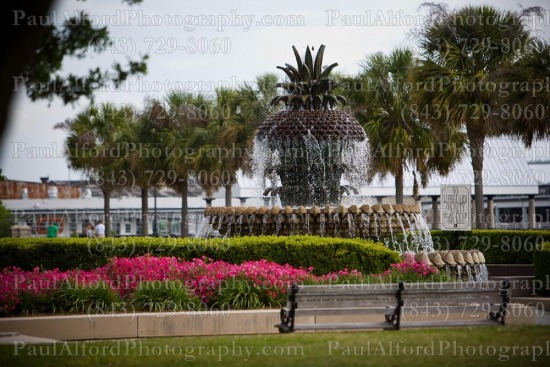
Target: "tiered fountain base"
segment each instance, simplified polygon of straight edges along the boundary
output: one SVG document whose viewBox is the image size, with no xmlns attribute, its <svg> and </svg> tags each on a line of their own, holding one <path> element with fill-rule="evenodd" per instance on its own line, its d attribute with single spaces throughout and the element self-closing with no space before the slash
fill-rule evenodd
<svg viewBox="0 0 550 367">
<path fill-rule="evenodd" d="M 445 273 L 453 279 L 460 281 L 484 281 L 488 280 L 488 273 L 483 253 L 478 250 L 444 250 L 440 251 L 433 251 L 428 253 L 421 251 L 415 254 L 416 261 L 423 263 L 427 265 L 436 266 L 440 271 Z"/>
<path fill-rule="evenodd" d="M 315 206 L 308 208 L 301 206 L 297 208 L 273 206 L 271 209 L 265 206 L 258 207 L 211 207 L 206 209 L 205 214 L 208 224 L 222 235 L 228 237 L 250 235 L 290 235 L 307 234 L 325 236 L 353 238 L 376 239 L 392 237 L 397 234 L 406 232 L 428 230 L 417 206 L 384 204 L 382 205 L 365 205 L 361 206 L 353 205 L 346 207 L 342 205 L 335 207 L 327 206 L 323 208 Z"/>
<path fill-rule="evenodd" d="M 433 244 L 429 230 L 417 206 L 384 204 L 382 205 L 345 206 L 319 208 L 315 206 L 308 208 L 301 206 L 297 208 L 273 206 L 271 209 L 265 206 L 258 207 L 211 207 L 206 209 L 205 216 L 200 233 L 211 233 L 216 231 L 222 236 L 228 237 L 254 235 L 272 235 L 281 236 L 306 234 L 322 236 L 371 239 L 385 242 L 387 246 L 391 246 L 405 256 L 406 252 L 413 252 L 417 261 L 436 267 L 457 281 L 483 281 L 489 279 L 483 254 L 478 250 L 456 250 L 434 251 Z"/>
</svg>

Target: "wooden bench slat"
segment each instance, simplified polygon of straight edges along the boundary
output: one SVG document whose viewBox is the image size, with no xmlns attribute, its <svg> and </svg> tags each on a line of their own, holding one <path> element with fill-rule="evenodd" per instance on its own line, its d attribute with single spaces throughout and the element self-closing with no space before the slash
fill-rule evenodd
<svg viewBox="0 0 550 367">
<path fill-rule="evenodd" d="M 395 299 L 382 302 L 375 301 L 371 301 L 367 299 L 362 300 L 354 300 L 344 301 L 330 300 L 311 302 L 298 302 L 298 309 L 300 310 L 304 309 L 319 308 L 338 308 L 367 307 L 379 307 L 388 306 L 395 303 Z"/>
<path fill-rule="evenodd" d="M 502 299 L 495 297 L 491 298 L 483 299 L 438 299 L 434 300 L 426 299 L 412 300 L 404 299 L 404 306 L 409 307 L 440 307 L 443 309 L 451 307 L 462 307 L 468 305 L 478 306 L 480 308 L 485 308 L 490 305 L 499 305 Z M 395 299 L 386 301 L 374 301 L 366 299 L 362 299 L 358 300 L 329 300 L 307 301 L 306 302 L 298 301 L 298 310 L 311 309 L 344 308 L 356 308 L 381 307 L 388 306 L 395 303 Z"/>
<path fill-rule="evenodd" d="M 497 310 L 500 304 L 493 304 L 490 309 L 482 308 L 478 305 L 472 306 L 450 306 L 443 309 L 437 306 L 421 307 L 422 308 L 404 306 L 401 310 L 402 318 L 409 320 L 413 319 L 412 313 L 418 314 L 417 318 L 436 318 L 447 319 L 455 315 L 459 315 L 463 318 L 476 319 L 482 317 L 489 311 Z M 315 316 L 319 315 L 326 316 L 341 316 L 354 315 L 359 316 L 382 315 L 391 314 L 395 312 L 395 306 L 391 307 L 375 307 L 363 308 L 359 307 L 329 308 L 321 308 L 299 309 L 299 316 Z"/>
<path fill-rule="evenodd" d="M 373 329 L 394 329 L 393 325 L 384 321 L 379 323 L 331 323 L 311 324 L 307 324 L 295 325 L 294 330 L 350 330 Z"/>
<path fill-rule="evenodd" d="M 299 309 L 299 315 L 302 316 L 329 315 L 327 316 L 342 315 L 377 315 L 375 314 L 383 315 L 387 313 L 395 311 L 395 307 L 371 307 L 367 308 L 355 307 L 344 307 L 340 308 L 321 308 Z"/>
<path fill-rule="evenodd" d="M 447 282 L 425 283 L 404 283 L 404 291 L 410 292 L 414 291 L 429 292 L 438 292 L 450 290 L 461 291 L 472 291 L 485 289 L 485 290 L 498 292 L 500 285 L 498 281 L 486 281 L 484 282 Z M 398 288 L 398 283 L 359 283 L 357 284 L 341 284 L 319 285 L 314 285 L 300 286 L 302 287 L 300 292 L 305 293 L 342 292 L 348 291 L 352 293 L 356 293 L 360 291 L 388 293 L 395 292 Z"/>
<path fill-rule="evenodd" d="M 368 290 L 364 289 L 352 290 L 347 290 L 336 288 L 329 288 L 331 289 L 317 290 L 302 290 L 297 294 L 301 297 L 339 296 L 343 296 L 347 295 L 352 296 L 387 296 L 395 294 L 395 289 L 392 291 Z M 451 289 L 433 290 L 409 289 L 403 289 L 404 294 L 414 295 L 418 294 L 423 295 L 428 294 L 433 295 L 448 294 L 450 295 L 455 294 L 459 294 L 463 295 L 468 294 L 491 294 L 498 293 L 498 290 L 482 288 L 478 288 L 469 290 Z"/>
</svg>

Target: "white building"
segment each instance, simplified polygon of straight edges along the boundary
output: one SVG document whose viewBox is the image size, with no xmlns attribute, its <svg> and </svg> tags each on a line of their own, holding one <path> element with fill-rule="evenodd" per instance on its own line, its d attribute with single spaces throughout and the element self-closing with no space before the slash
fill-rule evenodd
<svg viewBox="0 0 550 367">
<path fill-rule="evenodd" d="M 520 143 L 507 138 L 486 140 L 483 177 L 486 213 L 493 213 L 489 228 L 550 228 L 550 143 L 546 142 L 530 150 L 523 148 Z M 49 199 L 30 199 L 24 195 L 19 199 L 3 200 L 4 205 L 14 213 L 16 223 L 30 225 L 34 236 L 44 236 L 49 221 L 54 221 L 60 225 L 60 236 L 78 235 L 87 222 L 94 223 L 103 218 L 103 198 L 89 196 L 84 190 L 80 199 L 60 199 L 51 194 Z M 416 203 L 421 205 L 428 224 L 435 228 L 439 227 L 434 222 L 433 208 L 438 205 L 441 185 L 450 184 L 470 185 L 473 197 L 473 171 L 469 157 L 465 157 L 447 177 L 432 176 L 427 187 L 419 189 L 420 200 Z M 156 197 L 149 197 L 149 233 L 153 233 L 153 219 L 156 218 L 159 236 L 179 236 L 181 219 L 181 197 Z M 117 236 L 137 235 L 142 231 L 141 198 L 136 197 L 111 198 L 111 218 L 113 234 Z M 266 201 L 259 197 L 262 191 L 257 181 L 241 176 L 238 184 L 233 187 L 232 205 L 261 206 Z M 388 175 L 382 179 L 375 179 L 371 185 L 361 189 L 360 196 L 368 202 L 395 203 L 394 176 Z M 190 234 L 194 234 L 203 217 L 204 210 L 208 204 L 205 197 L 189 196 L 188 200 L 189 214 L 188 218 Z M 408 203 L 415 203 L 412 194 L 414 180 L 412 172 L 405 172 L 404 192 Z M 220 190 L 209 202 L 213 206 L 225 206 L 224 191 Z"/>
</svg>

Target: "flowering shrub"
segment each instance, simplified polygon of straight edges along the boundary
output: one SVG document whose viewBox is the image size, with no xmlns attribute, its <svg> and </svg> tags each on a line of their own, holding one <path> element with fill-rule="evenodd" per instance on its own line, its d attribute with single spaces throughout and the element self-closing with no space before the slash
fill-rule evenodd
<svg viewBox="0 0 550 367">
<path fill-rule="evenodd" d="M 135 302 L 136 309 L 157 309 L 165 292 L 172 292 L 175 301 L 170 301 L 171 306 L 179 301 L 178 309 L 185 309 L 185 305 L 196 307 L 196 301 L 211 308 L 216 307 L 246 308 L 253 307 L 278 307 L 286 301 L 285 296 L 287 287 L 294 282 L 301 284 L 320 284 L 359 283 L 367 279 L 360 271 L 346 269 L 319 276 L 313 274 L 313 268 L 296 268 L 287 264 L 282 265 L 264 260 L 248 261 L 238 265 L 219 260 L 215 261 L 206 257 L 196 258 L 190 261 L 182 260 L 172 257 L 157 257 L 147 255 L 133 258 L 112 258 L 108 264 L 90 271 L 73 270 L 62 272 L 56 269 L 41 271 L 37 268 L 27 272 L 13 266 L 3 269 L 0 274 L 0 315 L 41 312 L 83 312 L 84 304 L 71 307 L 66 301 L 63 307 L 57 309 L 53 306 L 37 307 L 36 302 L 44 303 L 64 300 L 77 299 L 80 303 L 86 288 L 95 288 L 101 283 L 101 289 L 87 295 L 90 303 L 95 307 L 103 301 L 107 310 L 108 303 L 124 301 Z M 374 281 L 387 281 L 394 277 L 406 281 L 422 281 L 438 274 L 437 269 L 417 263 L 412 256 L 401 263 L 393 264 L 389 270 L 380 275 L 368 278 Z M 155 287 L 155 284 L 171 285 L 168 289 Z M 113 297 L 113 292 L 117 294 L 117 298 Z M 78 287 L 78 292 L 71 291 Z M 174 288 L 174 284 L 181 285 Z"/>
<path fill-rule="evenodd" d="M 24 271 L 15 267 L 9 267 L 2 270 L 0 274 L 0 314 L 10 314 L 16 312 L 18 307 L 22 301 L 22 297 L 26 297 L 27 301 L 31 295 L 33 299 L 44 297 L 52 294 L 52 291 L 61 289 L 65 286 L 69 288 L 76 286 L 87 286 L 92 283 L 96 283 L 102 279 L 99 273 L 75 270 L 62 272 L 57 269 L 52 270 L 42 271 L 38 268 L 35 268 L 31 271 Z"/>
<path fill-rule="evenodd" d="M 380 275 L 379 276 L 383 281 L 392 282 L 397 282 L 401 281 L 406 282 L 413 282 L 426 281 L 427 279 L 434 281 L 445 281 L 446 275 L 441 275 L 437 267 L 416 261 L 413 253 L 406 253 L 405 257 L 401 263 L 391 264 L 391 267 Z"/>
</svg>

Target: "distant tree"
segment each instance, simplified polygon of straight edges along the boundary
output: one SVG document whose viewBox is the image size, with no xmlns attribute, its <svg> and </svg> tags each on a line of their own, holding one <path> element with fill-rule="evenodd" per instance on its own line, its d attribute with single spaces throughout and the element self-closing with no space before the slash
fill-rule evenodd
<svg viewBox="0 0 550 367">
<path fill-rule="evenodd" d="M 503 101 L 499 94 L 503 93 L 502 87 L 495 83 L 504 70 L 511 70 L 514 66 L 519 67 L 526 54 L 532 54 L 529 50 L 534 48 L 536 37 L 532 36 L 524 20 L 525 16 L 532 14 L 540 16 L 543 10 L 538 7 L 526 9 L 520 12 L 502 11 L 492 6 L 467 6 L 448 12 L 445 7 L 438 4 L 427 4 L 431 12 L 431 17 L 420 33 L 421 60 L 412 77 L 415 84 L 415 98 L 420 106 L 427 109 L 431 119 L 442 125 L 450 125 L 466 131 L 473 170 L 475 197 L 476 228 L 485 228 L 483 177 L 484 144 L 487 137 L 515 133 L 502 122 Z M 516 71 L 518 75 L 529 78 L 529 72 L 520 73 Z M 540 58 L 536 55 L 533 61 L 540 62 Z M 521 129 L 525 129 L 529 126 L 524 123 Z M 541 106 L 548 111 L 548 104 Z M 517 134 L 529 138 L 528 134 Z M 544 126 L 541 131 L 547 130 Z"/>
<path fill-rule="evenodd" d="M 156 188 L 165 183 L 166 173 L 164 169 L 165 149 L 168 142 L 164 140 L 164 136 L 162 132 L 162 125 L 159 120 L 152 118 L 152 111 L 159 102 L 153 100 L 147 102 L 145 109 L 132 118 L 127 127 L 125 136 L 120 137 L 132 149 L 128 149 L 125 159 L 124 171 L 131 172 L 131 180 L 127 183 L 129 188 L 139 187 L 141 198 L 141 236 L 149 236 L 149 208 L 148 204 L 149 190 L 152 187 Z"/>
<path fill-rule="evenodd" d="M 220 168 L 221 170 L 220 175 L 221 185 L 225 187 L 225 206 L 232 206 L 232 187 L 237 181 L 237 172 L 242 162 L 241 158 L 236 149 L 236 144 L 242 144 L 242 140 L 247 138 L 239 127 L 239 119 L 235 118 L 241 113 L 241 108 L 238 104 L 237 99 L 237 93 L 234 89 L 220 88 L 216 90 L 216 97 L 214 105 L 214 114 L 213 121 L 210 126 L 213 140 L 212 148 L 221 152 L 220 157 L 224 157 Z"/>
<path fill-rule="evenodd" d="M 147 54 L 138 61 L 130 61 L 126 68 L 117 62 L 112 67 L 111 71 L 103 71 L 98 67 L 88 70 L 87 74 L 79 75 L 72 73 L 65 74 L 61 72 L 64 60 L 71 58 L 82 59 L 88 56 L 90 52 L 102 53 L 110 47 L 115 46 L 110 38 L 107 26 L 95 26 L 86 12 L 81 11 L 67 19 L 61 25 L 49 24 L 45 25 L 37 24 L 36 26 L 41 28 L 40 36 L 41 40 L 39 47 L 35 49 L 33 57 L 25 66 L 21 75 L 22 82 L 26 87 L 27 94 L 32 100 L 45 99 L 51 100 L 55 97 L 61 98 L 65 104 L 74 102 L 83 96 L 91 99 L 96 90 L 112 82 L 116 88 L 130 76 L 146 72 L 146 64 Z M 14 11 L 13 16 L 17 23 L 30 22 L 26 18 L 24 12 Z M 123 0 L 129 4 L 139 3 L 143 0 Z"/>
<path fill-rule="evenodd" d="M 542 38 L 534 41 L 531 48 L 516 62 L 509 66 L 501 69 L 492 76 L 497 85 L 512 85 L 521 86 L 517 88 L 504 88 L 498 102 L 494 106 L 494 116 L 498 117 L 495 129 L 499 134 L 510 135 L 520 139 L 528 148 L 537 139 L 542 139 L 550 136 L 550 43 Z"/>
<path fill-rule="evenodd" d="M 215 192 L 224 186 L 223 183 L 229 181 L 224 172 L 224 159 L 220 159 L 218 155 L 220 151 L 219 137 L 220 127 L 217 121 L 213 121 L 207 117 L 208 124 L 204 127 L 197 127 L 193 129 L 190 135 L 187 139 L 187 146 L 192 153 L 188 157 L 193 163 L 193 167 L 198 185 L 202 188 L 208 198 L 212 197 Z M 208 110 L 215 111 L 211 106 Z"/>
<path fill-rule="evenodd" d="M 11 211 L 5 207 L 1 201 L 0 202 L 0 237 L 11 237 L 11 226 L 14 224 L 13 219 L 13 215 Z"/>
<path fill-rule="evenodd" d="M 2 202 L 0 200 L 0 237 L 11 237 L 11 227 L 13 224 L 13 216 L 10 210 L 4 207 Z M 2 174 L 2 170 L 0 167 L 0 182 L 5 181 L 6 177 Z"/>
<path fill-rule="evenodd" d="M 127 187 L 133 179 L 132 172 L 127 169 L 127 133 L 129 125 L 133 118 L 133 110 L 128 106 L 120 107 L 107 103 L 105 104 L 91 105 L 72 119 L 68 119 L 64 122 L 56 124 L 54 128 L 65 130 L 68 134 L 65 144 L 66 153 L 69 162 L 74 169 L 82 171 L 95 178 L 96 183 L 102 190 L 104 197 L 104 210 L 106 233 L 107 237 L 111 233 L 110 210 L 110 198 L 112 193 Z"/>
<path fill-rule="evenodd" d="M 217 124 L 212 127 L 218 129 L 217 143 L 223 152 L 222 173 L 222 183 L 225 187 L 225 206 L 231 206 L 231 199 L 232 187 L 237 181 L 237 174 L 239 170 L 245 173 L 251 174 L 251 164 L 249 152 L 251 150 L 255 133 L 258 127 L 268 116 L 272 108 L 269 103 L 276 95 L 276 86 L 278 79 L 277 75 L 270 73 L 266 73 L 256 77 L 255 84 L 246 84 L 233 91 L 217 91 L 216 103 L 217 109 Z"/>
<path fill-rule="evenodd" d="M 377 174 L 385 175 L 390 172 L 395 178 L 395 196 L 397 204 L 403 204 L 404 196 L 404 174 L 407 169 L 414 172 L 413 196 L 417 195 L 419 184 L 417 178 L 417 172 L 423 187 L 427 185 L 430 174 L 434 172 L 446 174 L 462 156 L 464 152 L 465 135 L 459 131 L 442 128 L 434 128 L 427 119 L 423 118 L 421 110 L 413 99 L 413 94 L 408 82 L 411 72 L 415 65 L 412 51 L 407 49 L 394 49 L 389 54 L 375 53 L 361 61 L 362 71 L 356 79 L 342 80 L 341 84 L 346 86 L 354 114 L 364 127 L 368 137 L 371 156 L 369 181 Z M 358 87 L 349 88 L 354 85 Z"/>
<path fill-rule="evenodd" d="M 188 206 L 187 197 L 190 181 L 193 180 L 197 181 L 202 169 L 200 157 L 202 156 L 203 146 L 194 142 L 194 135 L 196 130 L 204 129 L 208 125 L 209 113 L 211 110 L 211 101 L 202 94 L 193 95 L 189 94 L 186 95 L 180 91 L 168 95 L 165 100 L 169 105 L 168 109 L 171 121 L 169 133 L 172 138 L 170 146 L 175 151 L 181 149 L 186 152 L 183 158 L 177 158 L 177 154 L 172 154 L 168 160 L 169 164 L 168 168 L 173 170 L 178 178 L 176 189 L 181 195 L 182 200 L 181 213 L 182 220 L 181 225 L 181 234 L 184 238 L 189 235 L 188 220 Z"/>
<path fill-rule="evenodd" d="M 144 143 L 150 147 L 158 146 L 162 148 L 162 157 L 153 161 L 149 160 L 148 165 L 149 169 L 153 168 L 151 177 L 156 184 L 172 187 L 181 195 L 181 226 L 180 231 L 182 237 L 188 237 L 189 233 L 188 222 L 188 197 L 190 180 L 196 179 L 196 173 L 200 171 L 198 164 L 201 153 L 202 146 L 198 145 L 191 146 L 191 139 L 196 129 L 205 128 L 207 124 L 207 119 L 210 102 L 202 94 L 194 95 L 183 91 L 175 90 L 167 93 L 162 101 L 156 100 L 150 101 L 139 118 L 140 130 L 149 137 L 143 137 Z"/>
<path fill-rule="evenodd" d="M 131 60 L 124 66 L 117 62 L 108 71 L 99 67 L 92 68 L 83 74 L 62 73 L 63 64 L 68 58 L 85 59 L 90 51 L 101 52 L 112 45 L 107 26 L 94 25 L 87 14 L 82 11 L 66 19 L 60 24 L 53 24 L 53 20 L 47 22 L 47 14 L 53 2 L 49 0 L 16 2 L 7 0 L 10 11 L 3 12 L 2 30 L 8 37 L 4 44 L 0 67 L 0 75 L 3 86 L 0 90 L 0 138 L 6 123 L 8 109 L 12 93 L 24 85 L 28 96 L 33 100 L 60 98 L 65 104 L 77 101 L 80 97 L 91 98 L 96 90 L 111 83 L 116 87 L 133 75 L 146 73 L 146 55 L 137 60 Z M 141 3 L 143 0 L 121 0 L 130 5 Z"/>
</svg>

